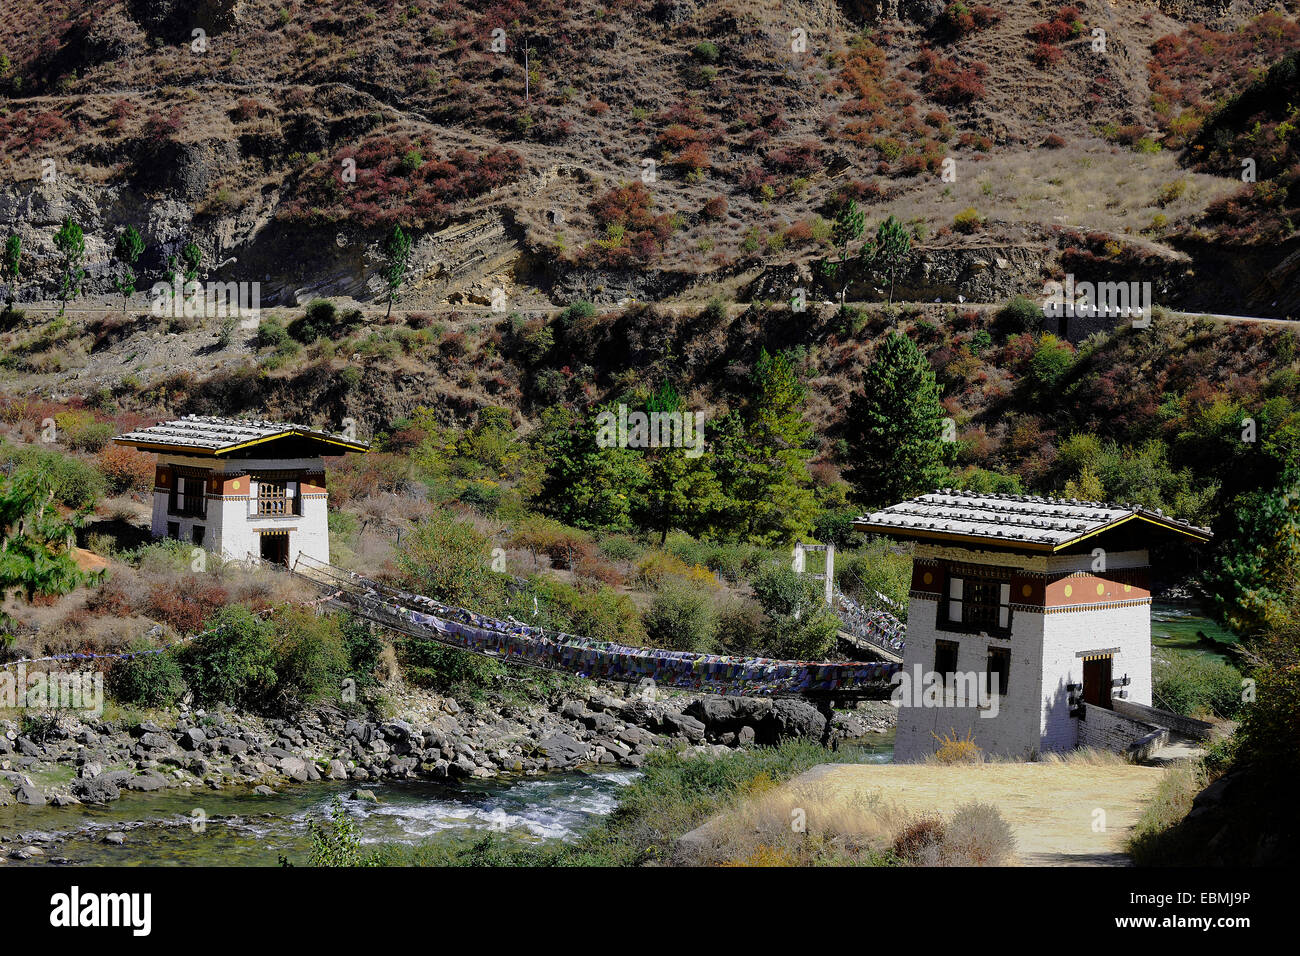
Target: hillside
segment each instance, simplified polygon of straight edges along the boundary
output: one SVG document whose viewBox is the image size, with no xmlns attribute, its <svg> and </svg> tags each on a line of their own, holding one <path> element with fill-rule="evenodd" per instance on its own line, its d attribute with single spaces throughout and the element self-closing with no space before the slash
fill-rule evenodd
<svg viewBox="0 0 1300 956">
<path fill-rule="evenodd" d="M 380 239 L 397 223 L 416 235 L 411 281 L 400 297 L 408 309 L 487 305 L 499 287 L 510 311 L 627 298 L 786 297 L 830 251 L 832 209 L 846 196 L 863 202 L 872 223 L 891 213 L 913 227 L 918 250 L 897 291 L 903 298 L 988 301 L 1040 290 L 1043 278 L 1067 268 L 1081 236 L 1108 247 L 1106 271 L 1158 282 L 1165 305 L 1281 316 L 1293 309 L 1290 225 L 1224 265 L 1216 244 L 1249 240 L 1231 227 L 1241 183 L 1235 155 L 1208 163 L 1192 142 L 1202 120 L 1298 44 L 1291 13 L 1257 14 L 1266 4 L 1012 2 L 995 8 L 942 3 L 616 2 L 416 2 L 204 0 L 192 15 L 172 0 L 16 0 L 0 29 L 0 216 L 24 240 L 20 302 L 53 298 L 52 234 L 65 216 L 75 216 L 87 234 L 88 293 L 112 298 L 108 256 L 116 229 L 135 224 L 147 239 L 141 264 L 151 281 L 183 242 L 199 245 L 207 279 L 260 282 L 263 304 L 291 305 L 322 295 L 377 301 Z M 1260 184 L 1290 167 L 1260 154 Z M 871 276 L 856 275 L 856 297 L 880 294 Z M 1293 203 L 1285 193 L 1271 204 L 1280 225 Z"/>
</svg>

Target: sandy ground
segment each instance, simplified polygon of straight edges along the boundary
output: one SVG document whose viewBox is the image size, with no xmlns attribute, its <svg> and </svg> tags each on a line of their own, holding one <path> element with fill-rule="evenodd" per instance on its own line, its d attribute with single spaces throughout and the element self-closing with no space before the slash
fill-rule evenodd
<svg viewBox="0 0 1300 956">
<path fill-rule="evenodd" d="M 810 770 L 784 785 L 791 788 L 813 784 L 830 798 L 838 791 L 879 791 L 883 799 L 911 813 L 950 815 L 958 806 L 972 802 L 993 803 L 1016 832 L 1018 863 L 1033 866 L 1089 865 L 1128 866 L 1123 844 L 1164 772 L 1160 768 L 1130 765 L 1091 765 L 1080 763 L 998 763 L 951 766 L 916 764 L 882 765 L 823 765 Z M 1104 811 L 1104 829 L 1098 826 L 1098 810 Z"/>
</svg>

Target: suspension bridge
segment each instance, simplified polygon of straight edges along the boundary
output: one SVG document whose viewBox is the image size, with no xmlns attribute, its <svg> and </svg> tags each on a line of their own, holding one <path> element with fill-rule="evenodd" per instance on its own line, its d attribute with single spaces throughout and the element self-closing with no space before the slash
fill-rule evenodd
<svg viewBox="0 0 1300 956">
<path fill-rule="evenodd" d="M 894 660 L 831 662 L 811 662 L 742 657 L 630 646 L 585 638 L 507 618 L 497 618 L 443 603 L 301 555 L 290 571 L 321 590 L 324 602 L 391 631 L 516 664 L 593 679 L 722 695 L 813 698 L 826 711 L 832 701 L 886 697 L 898 669 L 904 625 L 886 611 L 862 608 L 845 596 L 834 605 L 846 633 L 865 645 L 890 653 Z"/>
</svg>

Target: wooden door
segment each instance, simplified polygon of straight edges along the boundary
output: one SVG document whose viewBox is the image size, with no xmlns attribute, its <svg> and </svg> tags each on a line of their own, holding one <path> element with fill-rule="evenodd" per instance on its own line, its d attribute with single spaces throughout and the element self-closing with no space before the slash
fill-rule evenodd
<svg viewBox="0 0 1300 956">
<path fill-rule="evenodd" d="M 1111 686 L 1113 657 L 1107 656 L 1084 661 L 1083 678 L 1083 702 L 1111 710 Z"/>
</svg>

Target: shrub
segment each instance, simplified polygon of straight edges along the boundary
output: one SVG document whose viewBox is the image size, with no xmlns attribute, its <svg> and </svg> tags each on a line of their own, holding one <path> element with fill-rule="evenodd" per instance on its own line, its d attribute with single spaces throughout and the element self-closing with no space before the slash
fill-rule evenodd
<svg viewBox="0 0 1300 956">
<path fill-rule="evenodd" d="M 1043 311 L 1040 304 L 1025 296 L 1016 296 L 1000 308 L 996 314 L 995 325 L 1001 334 L 1008 335 L 1037 332 L 1041 329 L 1043 320 Z"/>
<path fill-rule="evenodd" d="M 490 614 L 501 605 L 502 585 L 497 575 L 491 573 L 491 551 L 489 539 L 472 525 L 443 510 L 424 519 L 408 537 L 397 557 L 398 565 L 412 589 L 449 604 L 469 607 Z"/>
<path fill-rule="evenodd" d="M 945 835 L 944 823 L 938 816 L 928 815 L 915 820 L 908 824 L 896 838 L 893 844 L 893 853 L 907 862 L 919 864 L 934 857 L 943 843 Z"/>
<path fill-rule="evenodd" d="M 715 642 L 726 652 L 739 654 L 754 645 L 756 638 L 762 633 L 763 619 L 762 607 L 754 601 L 742 598 L 733 598 L 725 601 L 716 609 Z"/>
<path fill-rule="evenodd" d="M 204 707 L 222 703 L 260 708 L 267 699 L 276 682 L 274 632 L 272 623 L 241 605 L 231 605 L 216 613 L 207 623 L 212 633 L 205 633 L 183 649 L 178 656 L 182 673 L 198 704 Z"/>
<path fill-rule="evenodd" d="M 993 805 L 974 802 L 957 808 L 947 825 L 943 841 L 945 865 L 955 866 L 1001 866 L 1011 855 L 1015 846 L 1014 834 L 998 809 Z"/>
<path fill-rule="evenodd" d="M 704 63 L 713 64 L 717 63 L 720 59 L 720 53 L 716 45 L 707 41 L 702 41 L 693 48 L 692 53 L 694 57 Z"/>
<path fill-rule="evenodd" d="M 715 627 L 714 612 L 708 595 L 700 588 L 678 583 L 661 588 L 643 618 L 647 639 L 651 646 L 676 650 L 703 652 L 709 649 L 714 639 Z"/>
<path fill-rule="evenodd" d="M 1222 661 L 1198 655 L 1179 654 L 1169 659 L 1158 658 L 1154 663 L 1154 689 L 1159 705 L 1187 716 L 1203 716 L 1211 714 L 1226 718 L 1234 718 L 1242 705 L 1242 674 L 1238 669 Z"/>
<path fill-rule="evenodd" d="M 112 438 L 114 429 L 110 422 L 97 422 L 90 413 L 79 411 L 60 413 L 55 416 L 55 422 L 65 444 L 74 451 L 97 452 L 106 446 Z"/>
<path fill-rule="evenodd" d="M 349 655 L 337 617 L 318 615 L 312 608 L 297 606 L 279 609 L 272 617 L 275 648 L 276 695 L 282 702 L 298 704 L 313 702 L 331 698 L 338 699 L 349 664 Z"/>
<path fill-rule="evenodd" d="M 145 613 L 155 620 L 169 625 L 184 634 L 197 632 L 208 617 L 228 603 L 230 595 L 224 588 L 191 575 L 188 580 L 158 582 L 151 590 L 145 606 Z"/>
<path fill-rule="evenodd" d="M 941 736 L 934 733 L 936 740 L 940 741 L 940 745 L 932 757 L 935 761 L 942 764 L 975 763 L 982 762 L 983 756 L 981 750 L 974 741 L 973 736 L 969 731 L 965 738 L 958 738 L 954 730 Z"/>
<path fill-rule="evenodd" d="M 1030 362 L 1030 375 L 1034 383 L 1042 390 L 1054 389 L 1067 376 L 1074 364 L 1074 349 L 1069 343 L 1058 339 L 1056 336 L 1048 334 L 1042 336 Z"/>
<path fill-rule="evenodd" d="M 376 675 L 384 645 L 375 628 L 363 619 L 344 613 L 338 620 L 344 649 L 347 655 L 349 676 L 355 681 L 357 689 L 363 689 L 378 683 Z"/>
<path fill-rule="evenodd" d="M 102 451 L 98 458 L 98 468 L 106 479 L 109 491 L 114 494 L 121 494 L 127 492 L 148 492 L 153 488 L 155 476 L 155 468 L 153 456 L 134 448 L 118 445 L 112 445 Z"/>
<path fill-rule="evenodd" d="M 1058 134 L 1053 133 L 1048 135 L 1043 141 L 1041 145 L 1043 148 L 1054 149 L 1058 149 L 1063 148 L 1066 144 L 1066 140 Z"/>
<path fill-rule="evenodd" d="M 984 221 L 976 209 L 969 207 L 954 216 L 953 223 L 953 229 L 964 234 L 972 234 L 982 228 Z"/>
<path fill-rule="evenodd" d="M 260 320 L 257 331 L 256 342 L 258 348 L 278 348 L 288 342 L 289 336 L 284 325 L 274 315 Z"/>
<path fill-rule="evenodd" d="M 173 704 L 186 692 L 180 665 L 171 651 L 144 653 L 139 657 L 117 660 L 109 670 L 107 677 L 108 690 L 116 700 L 122 703 L 148 707 L 165 707 Z M 153 650 L 147 641 L 139 641 L 131 645 L 131 652 L 147 652 Z"/>
<path fill-rule="evenodd" d="M 608 558 L 615 561 L 633 561 L 644 552 L 645 548 L 633 538 L 627 535 L 606 535 L 599 538 L 599 549 Z"/>
</svg>

